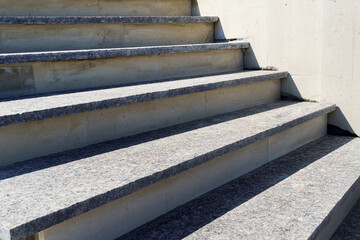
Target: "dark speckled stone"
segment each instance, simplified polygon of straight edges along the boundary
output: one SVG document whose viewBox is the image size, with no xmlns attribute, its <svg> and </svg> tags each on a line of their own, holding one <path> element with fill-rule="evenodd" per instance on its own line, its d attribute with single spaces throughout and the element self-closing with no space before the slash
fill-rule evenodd
<svg viewBox="0 0 360 240">
<path fill-rule="evenodd" d="M 54 95 L 53 96 L 39 97 L 0 102 L 0 127 L 8 125 L 62 116 L 71 114 L 108 108 L 165 98 L 223 88 L 276 79 L 287 78 L 288 72 L 254 71 L 243 72 L 226 74 L 185 79 L 174 81 L 170 81 L 132 86 L 73 93 Z"/>
<path fill-rule="evenodd" d="M 332 237 L 331 240 L 360 240 L 360 199 L 350 212 L 343 222 Z"/>
<path fill-rule="evenodd" d="M 207 16 L 143 16 L 0 16 L 0 24 L 60 24 L 80 24 L 103 23 L 185 23 L 190 22 L 217 22 L 219 17 Z"/>
<path fill-rule="evenodd" d="M 249 239 L 253 240 L 264 239 L 274 240 L 301 239 L 315 239 L 326 223 L 327 219 L 331 219 L 331 210 L 345 198 L 352 188 L 360 184 L 360 157 L 359 153 L 360 145 L 360 138 L 326 136 L 268 164 L 253 171 L 166 214 L 118 239 L 119 240 L 151 239 L 162 240 L 195 239 Z M 355 214 L 358 218 L 350 226 L 359 227 L 359 214 Z M 353 235 L 350 239 L 358 239 L 359 235 Z M 345 230 L 340 230 L 341 235 Z M 340 237 L 334 239 L 345 239 Z"/>
<path fill-rule="evenodd" d="M 231 41 L 233 42 L 217 43 L 193 44 L 178 45 L 160 46 L 140 47 L 118 48 L 101 49 L 81 50 L 56 51 L 42 52 L 10 53 L 0 54 L 0 64 L 22 63 L 31 62 L 41 62 L 58 61 L 77 60 L 94 59 L 107 58 L 131 56 L 146 55 L 163 54 L 185 52 L 207 51 L 216 50 L 245 49 L 251 45 L 247 42 L 237 41 Z"/>
<path fill-rule="evenodd" d="M 6 240 L 10 238 L 19 239 L 30 235 L 132 193 L 138 190 L 238 149 L 263 139 L 334 110 L 336 106 L 323 103 L 295 102 L 280 101 L 275 103 L 263 105 L 236 112 L 184 124 L 152 132 L 62 153 L 18 163 L 0 168 L 0 238 Z"/>
</svg>

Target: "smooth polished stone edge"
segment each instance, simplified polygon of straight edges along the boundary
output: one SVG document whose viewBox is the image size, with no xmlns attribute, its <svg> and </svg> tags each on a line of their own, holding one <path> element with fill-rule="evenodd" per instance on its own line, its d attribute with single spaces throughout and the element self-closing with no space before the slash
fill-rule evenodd
<svg viewBox="0 0 360 240">
<path fill-rule="evenodd" d="M 217 149 L 174 166 L 172 166 L 162 171 L 153 173 L 152 175 L 146 176 L 128 184 L 119 187 L 100 195 L 95 196 L 89 199 L 70 206 L 66 208 L 28 222 L 19 226 L 9 229 L 12 239 L 20 239 L 41 231 L 62 222 L 78 216 L 91 210 L 111 202 L 156 183 L 217 158 L 246 146 L 296 126 L 335 110 L 335 105 L 325 105 L 319 110 L 309 113 L 280 125 L 274 125 L 273 128 L 258 133 L 249 137 L 243 138 L 238 141 L 221 148 Z M 260 106 L 251 108 L 237 112 L 242 112 L 246 111 L 250 113 L 255 112 L 259 108 L 265 111 L 268 107 L 280 105 L 287 102 L 278 102 L 271 104 L 267 104 Z M 224 114 L 223 116 L 234 114 L 237 113 L 235 112 L 228 114 Z M 192 123 L 188 123 L 177 126 L 185 126 Z M 156 130 L 155 133 L 163 130 Z M 75 151 L 66 151 L 70 153 Z M 55 157 L 53 155 L 48 157 Z M 213 118 L 207 118 L 211 120 Z M 171 127 L 166 129 L 171 129 Z"/>
<path fill-rule="evenodd" d="M 220 18 L 213 16 L 149 16 L 0 16 L 0 24 L 6 25 L 17 24 L 33 25 L 54 24 L 80 24 L 103 23 L 185 23 L 208 22 L 217 22 Z"/>
<path fill-rule="evenodd" d="M 133 56 L 148 55 L 187 52 L 207 51 L 220 50 L 243 49 L 249 48 L 250 44 L 247 42 L 237 42 L 220 43 L 192 44 L 180 45 L 158 46 L 139 47 L 121 48 L 98 49 L 80 50 L 59 51 L 39 52 L 20 53 L 0 54 L 0 64 L 12 64 L 16 63 L 39 62 L 64 61 L 110 58 Z"/>
<path fill-rule="evenodd" d="M 288 76 L 288 72 L 275 72 L 264 75 L 262 75 L 260 70 L 258 76 L 241 77 L 241 72 L 239 77 L 232 80 L 229 80 L 205 84 L 195 85 L 187 87 L 175 88 L 163 91 L 148 92 L 140 94 L 135 94 L 123 97 L 116 98 L 116 97 L 95 102 L 80 103 L 76 105 L 72 105 L 46 109 L 39 111 L 29 111 L 19 114 L 0 116 L 0 127 L 16 124 L 28 122 L 63 116 L 73 114 L 104 109 L 114 107 L 122 106 L 161 99 L 196 93 L 231 87 L 259 82 L 285 78 Z M 97 93 L 95 89 L 94 91 L 90 91 L 93 95 Z M 71 94 L 65 95 L 67 98 L 71 98 Z M 42 101 L 40 97 L 38 101 Z"/>
</svg>

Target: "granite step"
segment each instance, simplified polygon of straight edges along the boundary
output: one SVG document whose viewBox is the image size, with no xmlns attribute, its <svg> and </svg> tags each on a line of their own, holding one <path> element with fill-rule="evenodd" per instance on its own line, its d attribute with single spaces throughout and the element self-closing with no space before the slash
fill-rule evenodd
<svg viewBox="0 0 360 240">
<path fill-rule="evenodd" d="M 199 44 L 189 44 L 165 46 L 156 46 L 136 47 L 122 48 L 94 49 L 78 50 L 56 51 L 21 53 L 8 53 L 0 54 L 0 65 L 7 64 L 25 63 L 38 62 L 53 62 L 60 61 L 83 60 L 124 57 L 162 54 L 179 53 L 198 52 L 222 50 L 245 49 L 249 48 L 250 46 L 249 42 L 237 41 L 232 41 L 228 42 L 211 43 Z"/>
<path fill-rule="evenodd" d="M 275 158 L 280 153 L 277 144 L 283 138 L 282 151 L 290 151 L 304 144 L 317 138 L 326 133 L 326 114 L 334 110 L 336 106 L 323 103 L 295 102 L 279 101 L 279 102 L 263 105 L 206 119 L 92 146 L 9 165 L 0 169 L 0 238 L 4 240 L 19 239 L 41 231 L 41 235 L 45 240 L 50 235 L 60 234 L 59 239 L 71 238 L 76 239 L 110 239 L 120 235 L 198 196 L 204 191 L 208 191 L 240 175 L 244 171 L 253 169 Z M 233 153 L 240 154 L 240 158 L 245 156 L 236 151 L 247 148 L 249 159 L 246 164 L 233 159 L 224 160 Z M 202 167 L 206 169 L 206 179 L 201 180 L 195 172 L 185 175 L 188 171 L 198 171 Z M 164 189 L 164 182 L 169 184 L 177 179 L 182 183 L 194 182 L 180 187 L 176 184 Z M 120 230 L 114 227 L 114 223 L 119 221 L 118 217 L 124 217 L 122 226 L 126 225 L 127 229 Z M 353 164 L 347 174 L 349 179 L 354 171 L 359 172 Z M 102 211 L 108 212 L 111 216 L 100 218 Z M 120 204 L 119 208 L 109 205 L 110 201 Z M 260 150 L 266 154 L 256 160 Z M 309 122 L 317 123 L 318 118 L 320 125 L 305 125 Z M 141 191 L 141 197 L 130 198 Z M 214 174 L 209 179 L 209 167 Z M 204 185 L 200 188 L 190 189 L 200 184 Z M 147 196 L 143 191 L 150 188 Z M 85 229 L 78 225 L 87 224 Z M 53 235 L 48 239 L 57 239 Z M 139 213 L 138 217 L 131 210 Z M 123 198 L 129 202 L 121 202 Z M 224 166 L 228 167 L 222 172 Z"/>
<path fill-rule="evenodd" d="M 334 234 L 331 238 L 331 240 L 356 240 L 360 239 L 360 198 L 359 200 L 351 210 L 346 217 Z"/>
<path fill-rule="evenodd" d="M 40 120 L 72 114 L 103 109 L 133 104 L 143 102 L 189 94 L 214 90 L 224 88 L 233 87 L 265 81 L 287 78 L 288 73 L 283 71 L 244 71 L 240 72 L 183 79 L 129 86 L 122 86 L 112 88 L 60 94 L 54 95 L 17 99 L 11 100 L 11 99 L 0 102 L 0 127 L 15 124 L 32 121 Z"/>
<path fill-rule="evenodd" d="M 144 23 L 189 23 L 216 22 L 220 19 L 215 16 L 119 16 L 115 16 L 0 16 L 0 25 L 40 25 L 49 24 L 53 25 L 62 24 L 90 24 L 95 23 L 99 24 L 110 23 L 133 23 L 137 24 Z"/>
<path fill-rule="evenodd" d="M 192 201 L 118 239 L 209 239 L 329 239 L 342 219 L 344 213 L 360 198 L 360 156 L 358 152 L 360 148 L 360 138 L 326 136 L 270 163 L 219 188 Z M 332 239 L 344 239 L 336 237 Z"/>
<path fill-rule="evenodd" d="M 120 16 L 0 16 L 0 53 L 10 53 L 52 51 L 109 48 L 168 45 L 185 44 L 208 43 L 214 42 L 214 23 L 218 21 L 217 17 L 180 16 L 176 17 L 170 17 L 132 16 L 128 17 Z"/>
<path fill-rule="evenodd" d="M 166 81 L 144 84 L 101 89 L 96 89 L 80 92 L 72 92 L 46 96 L 39 96 L 13 100 L 9 99 L 0 101 L 0 165 L 8 164 L 14 162 L 63 151 L 156 129 L 242 109 L 262 104 L 274 102 L 280 99 L 281 79 L 286 78 L 288 72 L 260 71 L 245 71 L 232 73 Z"/>
<path fill-rule="evenodd" d="M 78 16 L 89 16 L 93 15 L 110 16 L 118 15 L 125 16 L 187 16 L 191 15 L 191 0 L 150 0 L 123 0 L 119 1 L 105 0 L 77 0 L 76 2 L 69 0 L 52 0 L 48 1 L 40 0 L 24 0 L 19 4 L 15 4 L 10 0 L 2 0 L 0 3 L 0 15 L 3 16 Z"/>
<path fill-rule="evenodd" d="M 8 53 L 0 54 L 0 96 L 6 97 L 17 96 L 35 93 L 40 93 L 98 87 L 120 84 L 142 82 L 206 74 L 211 74 L 243 70 L 243 51 L 249 47 L 249 43 L 238 41 L 233 42 L 177 45 L 99 49 L 21 53 Z"/>
</svg>

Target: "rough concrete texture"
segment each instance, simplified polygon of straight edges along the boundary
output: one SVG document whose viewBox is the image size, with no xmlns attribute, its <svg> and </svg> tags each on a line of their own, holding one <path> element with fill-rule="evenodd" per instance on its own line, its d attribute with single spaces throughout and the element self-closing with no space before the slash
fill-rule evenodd
<svg viewBox="0 0 360 240">
<path fill-rule="evenodd" d="M 0 172 L 1 179 L 0 228 L 1 237 L 8 240 L 10 235 L 14 238 L 21 238 L 35 233 L 127 195 L 133 192 L 236 150 L 326 114 L 334 110 L 334 106 L 329 104 L 285 102 L 274 103 L 211 118 L 145 134 L 98 145 L 19 163 L 3 167 Z M 19 191 L 14 191 L 15 184 Z"/>
<path fill-rule="evenodd" d="M 103 16 L 187 16 L 191 15 L 191 0 L 154 0 L 150 1 L 146 0 L 122 0 L 118 1 L 110 0 L 79 0 L 75 2 L 70 0 L 49 0 L 45 1 L 33 0 L 24 0 L 19 4 L 15 4 L 10 0 L 2 0 L 0 3 L 0 15 L 5 16 L 90 16 L 94 16 L 98 15 Z"/>
<path fill-rule="evenodd" d="M 34 93 L 47 93 L 51 92 L 62 91 L 119 85 L 161 80 L 172 78 L 188 77 L 205 74 L 211 74 L 238 71 L 243 70 L 243 55 L 241 49 L 235 49 L 231 50 L 224 50 L 195 52 L 160 54 L 162 53 L 143 56 L 120 57 L 77 61 L 44 62 L 0 65 L 0 81 L 1 97 L 9 97 L 33 94 Z"/>
<path fill-rule="evenodd" d="M 328 136 L 303 147 L 221 187 L 196 199 L 153 221 L 124 236 L 119 239 L 316 239 L 330 221 L 336 220 L 335 209 L 346 202 L 347 198 L 353 194 L 353 190 L 360 185 L 359 177 L 360 165 L 358 150 L 360 146 L 359 138 Z"/>
<path fill-rule="evenodd" d="M 360 2 L 356 0 L 343 1 L 323 0 L 310 1 L 282 0 L 255 0 L 251 1 L 243 0 L 196 0 L 193 5 L 193 15 L 210 15 L 219 16 L 220 20 L 216 30 L 218 38 L 241 38 L 252 43 L 250 48 L 245 57 L 245 67 L 250 69 L 272 67 L 290 72 L 290 77 L 288 81 L 284 82 L 283 91 L 287 94 L 308 99 L 335 103 L 339 107 L 337 111 L 329 117 L 329 122 L 344 129 L 360 135 L 360 110 L 356 103 L 360 102 L 359 86 L 360 70 L 360 13 Z"/>
<path fill-rule="evenodd" d="M 0 25 L 0 53 L 10 53 L 71 50 L 84 49 L 114 48 L 142 46 L 150 46 L 186 44 L 207 43 L 214 42 L 214 29 L 213 18 L 189 17 L 126 17 L 81 17 L 64 17 L 38 18 L 33 17 L 29 18 L 15 19 L 12 21 L 20 24 L 8 24 Z"/>
</svg>

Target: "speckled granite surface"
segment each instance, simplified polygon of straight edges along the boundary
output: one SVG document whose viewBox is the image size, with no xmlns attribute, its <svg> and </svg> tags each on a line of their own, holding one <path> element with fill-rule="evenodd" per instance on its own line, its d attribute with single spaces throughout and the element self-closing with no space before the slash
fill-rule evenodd
<svg viewBox="0 0 360 240">
<path fill-rule="evenodd" d="M 304 102 L 300 103 L 281 101 L 236 112 L 176 126 L 98 145 L 19 163 L 0 168 L 0 238 L 7 240 L 9 236 L 16 239 L 30 235 L 107 203 L 169 177 L 270 136 L 314 118 L 327 113 L 335 109 L 334 105 Z"/>
<path fill-rule="evenodd" d="M 332 240 L 360 240 L 360 199 L 350 212 L 343 222 L 334 234 L 331 239 Z"/>
<path fill-rule="evenodd" d="M 216 43 L 192 44 L 179 45 L 159 46 L 133 47 L 125 48 L 94 49 L 88 50 L 76 50 L 58 51 L 15 53 L 8 53 L 0 54 L 0 64 L 22 63 L 31 62 L 42 62 L 57 61 L 78 60 L 91 59 L 108 58 L 130 56 L 162 54 L 184 52 L 209 51 L 214 50 L 221 50 L 238 49 L 249 48 L 249 43 L 240 41 L 232 41 L 234 42 Z"/>
<path fill-rule="evenodd" d="M 131 104 L 159 99 L 223 88 L 269 80 L 283 78 L 287 78 L 288 72 L 254 71 L 247 72 L 243 72 L 210 76 L 163 82 L 124 87 L 89 91 L 56 95 L 44 97 L 40 97 L 0 102 L 0 127 L 7 125 L 61 116 L 71 114 Z"/>
<path fill-rule="evenodd" d="M 141 227 L 119 239 L 155 239 L 159 240 L 184 239 L 285 239 L 314 239 L 321 229 L 321 223 L 352 186 L 359 184 L 360 168 L 360 138 L 326 136 L 268 164 L 213 191 L 204 195 Z"/>
<path fill-rule="evenodd" d="M 60 24 L 78 24 L 101 23 L 175 23 L 198 22 L 217 22 L 219 17 L 209 16 L 0 16 L 0 24 Z"/>
</svg>

